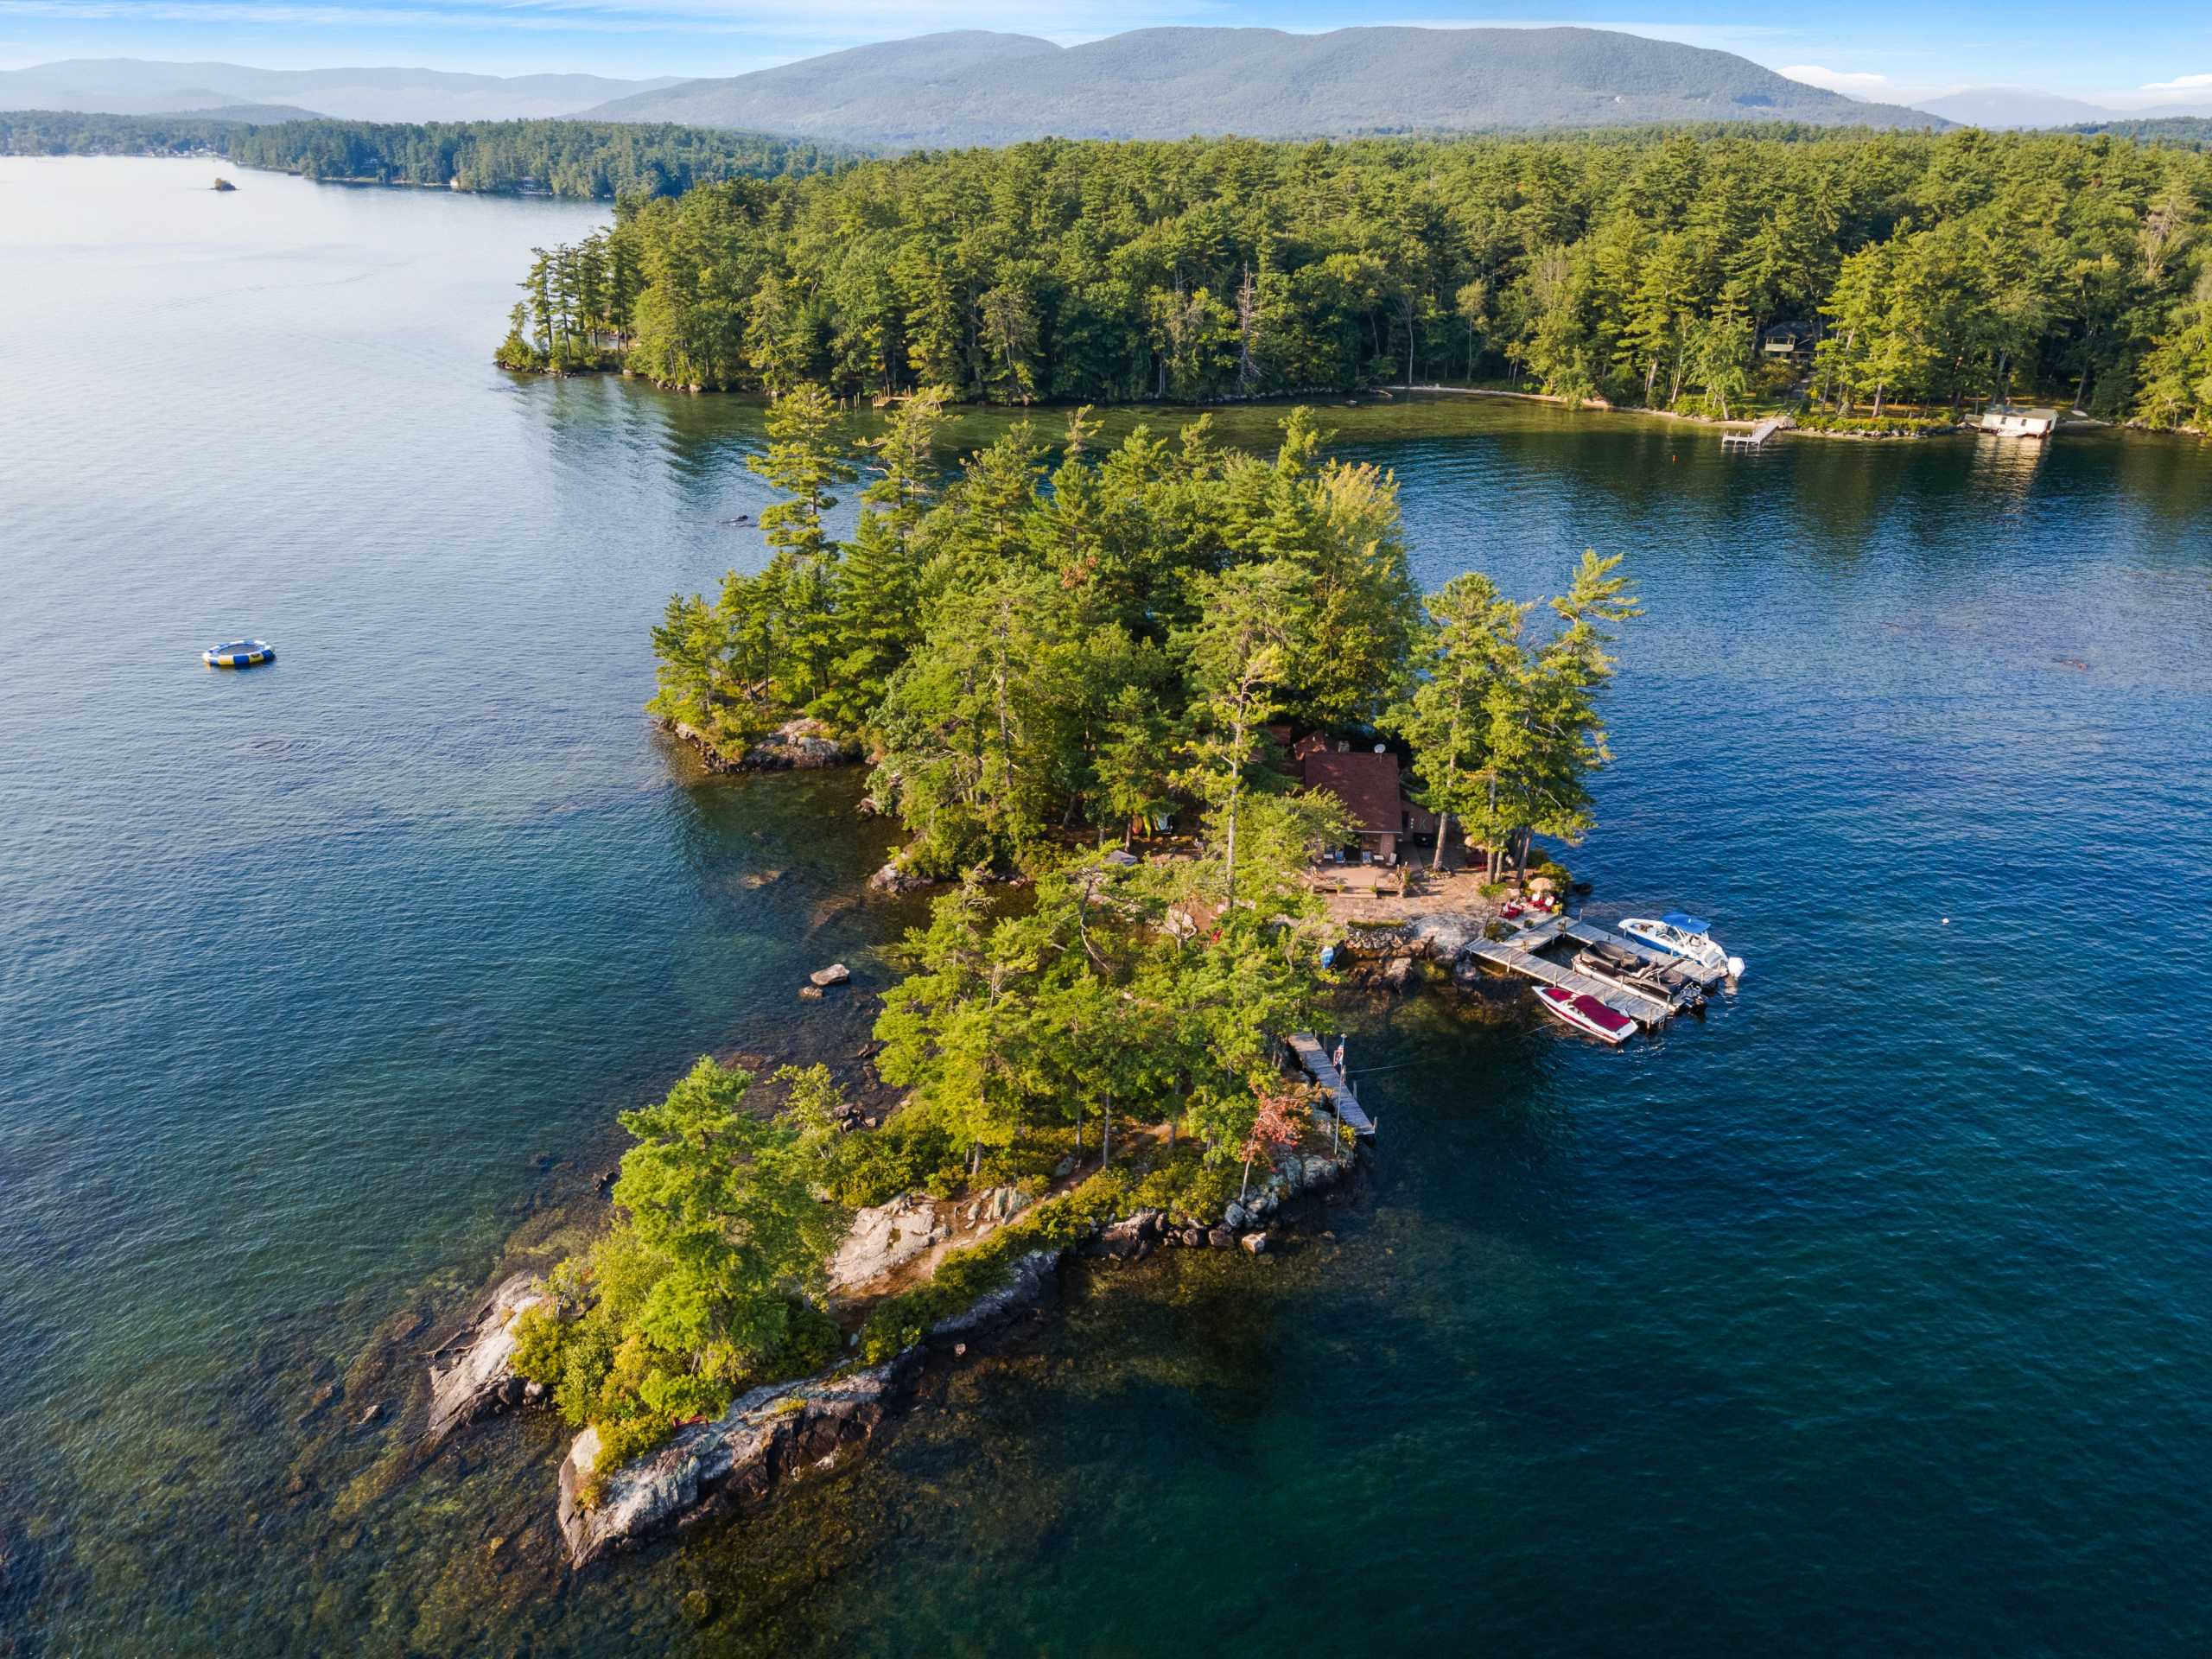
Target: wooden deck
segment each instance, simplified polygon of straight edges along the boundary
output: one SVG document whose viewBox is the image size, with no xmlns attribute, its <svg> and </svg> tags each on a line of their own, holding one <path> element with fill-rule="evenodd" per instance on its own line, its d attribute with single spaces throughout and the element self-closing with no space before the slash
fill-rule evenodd
<svg viewBox="0 0 2212 1659">
<path fill-rule="evenodd" d="M 1297 1033 L 1287 1038 L 1287 1045 L 1300 1065 L 1331 1097 L 1334 1109 L 1344 1126 L 1357 1135 L 1373 1135 L 1376 1127 L 1319 1040 L 1312 1033 Z"/>
</svg>

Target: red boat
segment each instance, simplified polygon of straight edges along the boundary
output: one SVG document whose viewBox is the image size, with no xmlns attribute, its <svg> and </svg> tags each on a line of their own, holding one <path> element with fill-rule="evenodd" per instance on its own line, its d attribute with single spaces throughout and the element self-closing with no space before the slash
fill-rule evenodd
<svg viewBox="0 0 2212 1659">
<path fill-rule="evenodd" d="M 1616 1046 L 1624 1042 L 1637 1030 L 1635 1021 L 1592 996 L 1557 986 L 1537 987 L 1535 992 L 1544 1008 L 1568 1024 Z"/>
</svg>

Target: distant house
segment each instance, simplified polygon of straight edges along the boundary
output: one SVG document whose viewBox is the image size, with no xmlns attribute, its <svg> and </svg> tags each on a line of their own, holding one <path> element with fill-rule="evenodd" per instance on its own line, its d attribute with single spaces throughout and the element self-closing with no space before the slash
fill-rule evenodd
<svg viewBox="0 0 2212 1659">
<path fill-rule="evenodd" d="M 1766 329 L 1761 337 L 1760 350 L 1762 356 L 1770 360 L 1796 361 L 1810 354 L 1817 340 L 1819 331 L 1814 323 L 1793 321 L 1776 323 Z"/>
<path fill-rule="evenodd" d="M 1360 848 L 1384 861 L 1394 859 L 1408 827 L 1398 757 L 1385 751 L 1323 747 L 1307 749 L 1302 755 L 1302 779 L 1308 790 L 1326 791 L 1343 803 L 1352 818 Z"/>
<path fill-rule="evenodd" d="M 1983 432 L 2007 437 L 2042 439 L 2054 435 L 2060 414 L 2056 408 L 2018 408 L 2002 404 L 1990 405 L 1980 416 L 1980 429 Z"/>
</svg>

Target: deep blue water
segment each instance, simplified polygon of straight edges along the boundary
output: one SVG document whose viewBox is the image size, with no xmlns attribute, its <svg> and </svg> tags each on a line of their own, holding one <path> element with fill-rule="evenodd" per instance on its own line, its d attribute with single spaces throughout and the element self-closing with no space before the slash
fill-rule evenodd
<svg viewBox="0 0 2212 1659">
<path fill-rule="evenodd" d="M 866 1016 L 793 1002 L 798 975 L 836 955 L 868 974 L 907 913 L 851 898 L 882 842 L 849 817 L 847 779 L 704 780 L 645 727 L 645 631 L 668 593 L 756 555 L 755 410 L 608 382 L 517 383 L 485 363 L 527 249 L 592 222 L 575 207 L 321 188 L 253 174 L 217 198 L 200 163 L 0 162 L 0 299 L 17 324 L 0 360 L 0 608 L 12 637 L 0 728 L 0 1519 L 21 1567 L 0 1592 L 0 1651 L 1054 1652 L 1188 1650 L 2177 1654 L 2212 1641 L 2212 1094 L 2202 987 L 2212 969 L 2212 453 L 2186 440 L 2071 433 L 2044 452 L 1959 442 L 1865 446 L 1796 440 L 1745 459 L 1697 429 L 1477 402 L 1342 415 L 1346 450 L 1395 469 L 1422 579 L 1479 566 L 1524 598 L 1555 588 L 1585 545 L 1625 553 L 1649 611 L 1624 640 L 1599 830 L 1569 857 L 1602 916 L 1683 904 L 1751 962 L 1742 990 L 1706 1020 L 1603 1052 L 1516 1010 L 1421 997 L 1353 1015 L 1352 1059 L 1384 1127 L 1369 1192 L 1295 1256 L 1175 1259 L 1077 1283 L 1065 1319 L 1007 1357 L 963 1373 L 877 1460 L 773 1513 L 572 1584 L 550 1565 L 551 1433 L 510 1425 L 416 1472 L 400 1444 L 412 1370 L 356 1365 L 398 1309 L 450 1318 L 506 1238 L 605 1160 L 607 1119 L 709 1049 L 848 1052 Z M 273 668 L 219 675 L 197 653 L 245 632 L 278 646 Z M 703 1630 L 675 1611 L 688 1588 L 715 1598 Z"/>
</svg>

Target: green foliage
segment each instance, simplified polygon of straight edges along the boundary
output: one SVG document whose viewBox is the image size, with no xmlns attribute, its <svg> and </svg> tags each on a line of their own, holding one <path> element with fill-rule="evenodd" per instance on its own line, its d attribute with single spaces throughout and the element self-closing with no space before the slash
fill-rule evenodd
<svg viewBox="0 0 2212 1659">
<path fill-rule="evenodd" d="M 334 181 L 420 185 L 487 192 L 523 192 L 582 199 L 680 194 L 698 184 L 742 177 L 791 175 L 845 164 L 860 153 L 818 142 L 706 128 L 547 119 L 395 124 L 318 119 L 255 122 L 226 116 L 124 116 L 34 111 L 0 114 L 0 155 L 216 154 L 246 166 Z"/>
<path fill-rule="evenodd" d="M 732 179 L 626 207 L 607 250 L 639 280 L 608 313 L 598 353 L 671 385 L 779 388 L 812 379 L 842 395 L 940 385 L 959 397 L 1002 402 L 1205 400 L 1440 379 L 1503 378 L 1564 397 L 1740 414 L 1763 331 L 1783 321 L 1825 326 L 1811 391 L 1843 412 L 2062 388 L 2094 410 L 2172 423 L 2202 410 L 2204 210 L 2212 195 L 2212 160 L 2195 150 L 2106 136 L 1876 133 L 1714 127 L 1593 135 L 1302 143 L 1039 142 L 1003 149 L 916 154 L 798 176 Z"/>
<path fill-rule="evenodd" d="M 1880 435 L 1913 435 L 1955 429 L 1958 423 L 1948 416 L 1904 416 L 1891 415 L 1811 413 L 1797 417 L 1797 426 L 1805 431 Z"/>
<path fill-rule="evenodd" d="M 602 1466 L 611 1467 L 656 1442 L 683 1419 L 718 1414 L 742 1386 L 820 1366 L 835 1353 L 839 1334 L 814 1301 L 826 1255 L 842 1235 L 845 1211 L 819 1197 L 838 1136 L 830 1120 L 836 1093 L 823 1071 L 779 1073 L 792 1098 L 779 1118 L 762 1120 L 742 1110 L 752 1076 L 704 1059 L 658 1104 L 621 1116 L 637 1143 L 624 1157 L 613 1191 L 618 1219 L 582 1261 L 565 1262 L 551 1278 L 556 1307 L 530 1309 L 516 1321 L 516 1372 L 547 1385 L 565 1419 L 600 1429 Z"/>
<path fill-rule="evenodd" d="M 1605 651 L 1618 625 L 1637 614 L 1640 607 L 1617 572 L 1620 560 L 1586 552 L 1567 594 L 1547 601 L 1559 625 L 1548 642 L 1531 644 L 1525 626 L 1533 606 L 1504 601 L 1486 577 L 1471 573 L 1455 578 L 1427 600 L 1428 620 L 1414 654 L 1414 684 L 1388 721 L 1414 746 L 1419 800 L 1456 821 L 1471 843 L 1488 849 L 1488 874 L 1498 875 L 1506 848 L 1533 832 L 1577 842 L 1592 823 L 1587 779 L 1611 758 L 1597 702 L 1615 667 Z"/>
</svg>

